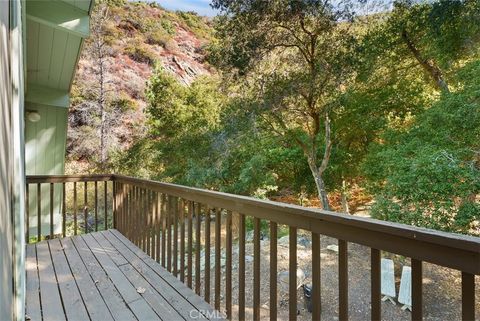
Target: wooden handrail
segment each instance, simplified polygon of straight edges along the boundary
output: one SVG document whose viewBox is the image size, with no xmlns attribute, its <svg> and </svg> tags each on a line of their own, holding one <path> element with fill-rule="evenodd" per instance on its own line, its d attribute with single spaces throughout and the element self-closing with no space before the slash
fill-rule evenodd
<svg viewBox="0 0 480 321">
<path fill-rule="evenodd" d="M 114 176 L 115 175 L 109 174 L 91 174 L 87 175 L 30 175 L 26 176 L 26 180 L 27 184 L 40 183 L 56 183 L 77 182 L 83 182 L 106 181 L 112 181 Z"/>
</svg>

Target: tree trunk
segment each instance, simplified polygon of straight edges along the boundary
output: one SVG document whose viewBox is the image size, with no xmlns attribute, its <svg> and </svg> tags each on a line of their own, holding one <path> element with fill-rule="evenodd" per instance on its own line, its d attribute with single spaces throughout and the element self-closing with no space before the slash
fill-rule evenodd
<svg viewBox="0 0 480 321">
<path fill-rule="evenodd" d="M 449 88 L 447 83 L 443 77 L 443 74 L 439 67 L 432 61 L 428 59 L 423 57 L 418 49 L 410 38 L 406 30 L 402 30 L 402 37 L 406 44 L 409 50 L 415 58 L 425 71 L 431 78 L 433 80 L 436 87 L 440 91 L 448 93 L 449 92 Z"/>
<path fill-rule="evenodd" d="M 310 169 L 316 185 L 319 200 L 320 200 L 323 209 L 326 210 L 331 210 L 329 202 L 328 196 L 322 176 L 317 168 L 315 164 L 315 161 L 309 157 L 309 161 L 308 159 Z"/>
<path fill-rule="evenodd" d="M 102 170 L 105 170 L 105 165 L 107 160 L 106 141 L 106 119 L 107 117 L 105 107 L 105 86 L 104 69 L 104 65 L 103 56 L 99 56 L 99 83 L 100 87 L 99 96 L 99 105 L 101 122 L 100 127 L 100 159 L 101 163 L 100 166 Z"/>
</svg>

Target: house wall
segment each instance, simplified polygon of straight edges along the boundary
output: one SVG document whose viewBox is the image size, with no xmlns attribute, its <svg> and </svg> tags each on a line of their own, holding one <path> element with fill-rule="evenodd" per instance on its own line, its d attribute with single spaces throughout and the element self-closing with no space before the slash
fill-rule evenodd
<svg viewBox="0 0 480 321">
<path fill-rule="evenodd" d="M 0 210 L 0 312 L 0 320 L 9 320 L 13 318 L 14 309 L 13 304 L 13 238 L 12 209 L 11 199 L 12 195 L 11 186 L 11 175 L 9 175 L 11 166 L 10 148 L 12 139 L 11 134 L 11 113 L 10 109 L 11 99 L 11 89 L 9 86 L 11 83 L 10 73 L 9 30 L 9 2 L 5 1 L 0 1 L 0 97 L 1 101 L 0 110 Z"/>
<path fill-rule="evenodd" d="M 26 121 L 25 140 L 26 160 L 26 175 L 33 175 L 40 174 L 45 175 L 60 175 L 64 174 L 64 161 L 65 157 L 68 114 L 68 108 L 64 107 L 49 106 L 45 105 L 26 102 L 26 110 L 36 110 L 41 116 L 40 121 L 34 122 Z M 29 235 L 36 236 L 38 231 L 37 227 L 38 221 L 37 217 L 38 213 L 37 204 L 37 185 L 30 185 L 29 190 Z M 42 225 L 41 230 L 44 235 L 50 234 L 50 199 L 47 197 L 50 192 L 50 188 L 48 184 L 43 184 L 41 193 L 44 197 L 42 199 L 41 217 Z M 61 233 L 61 210 L 62 188 L 59 184 L 55 184 L 54 191 L 54 234 Z"/>
<path fill-rule="evenodd" d="M 22 50 L 23 46 L 22 33 L 22 8 L 20 0 L 0 1 L 0 320 L 24 320 L 24 310 L 25 277 L 24 268 L 24 202 L 24 187 L 25 183 L 23 149 L 23 79 L 24 74 Z"/>
</svg>

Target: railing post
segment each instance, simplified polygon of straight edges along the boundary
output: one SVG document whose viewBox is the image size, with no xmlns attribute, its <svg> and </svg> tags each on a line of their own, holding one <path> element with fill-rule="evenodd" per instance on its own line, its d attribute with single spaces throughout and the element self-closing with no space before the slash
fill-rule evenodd
<svg viewBox="0 0 480 321">
<path fill-rule="evenodd" d="M 348 321 L 348 245 L 347 241 L 343 240 L 338 240 L 338 244 L 339 252 L 338 256 L 339 260 L 338 264 L 339 270 L 339 321 Z"/>
<path fill-rule="evenodd" d="M 113 228 L 116 229 L 117 229 L 117 223 L 118 207 L 117 207 L 119 202 L 118 195 L 118 189 L 117 182 L 113 180 L 112 181 L 113 195 L 112 200 L 113 198 Z"/>
<path fill-rule="evenodd" d="M 312 305 L 312 320 L 320 320 L 321 314 L 321 257 L 320 248 L 321 250 L 320 235 L 317 233 L 312 233 L 312 295 L 311 299 Z"/>
<path fill-rule="evenodd" d="M 290 226 L 289 229 L 289 320 L 293 321 L 297 320 L 297 228 Z"/>
<path fill-rule="evenodd" d="M 239 321 L 245 321 L 245 215 L 239 213 L 239 220 L 240 218 L 239 227 L 239 266 L 238 271 L 239 283 L 238 300 L 239 308 L 238 315 Z"/>
<path fill-rule="evenodd" d="M 226 278 L 225 282 L 226 290 L 226 309 L 227 319 L 232 319 L 232 212 L 227 210 L 226 233 Z"/>
<path fill-rule="evenodd" d="M 260 308 L 261 304 L 260 299 L 260 277 L 261 279 L 260 272 L 261 254 L 260 250 L 261 230 L 261 220 L 255 217 L 254 220 L 254 277 L 253 275 L 254 280 L 253 307 L 253 319 L 256 321 L 260 321 Z"/>
<path fill-rule="evenodd" d="M 466 272 L 462 272 L 462 321 L 471 321 L 475 320 L 475 275 Z"/>
<path fill-rule="evenodd" d="M 271 221 L 270 224 L 270 321 L 277 321 L 277 237 L 278 227 L 276 222 Z"/>
<path fill-rule="evenodd" d="M 423 290 L 422 282 L 423 276 L 423 272 L 422 261 L 415 259 L 411 259 L 412 273 L 412 283 L 411 287 L 412 291 L 412 312 L 411 316 L 413 321 L 419 321 L 423 320 L 423 298 L 422 294 Z"/>
<path fill-rule="evenodd" d="M 25 231 L 25 237 L 27 245 L 29 243 L 30 235 L 29 229 L 30 227 L 30 199 L 29 194 L 30 186 L 27 182 L 25 192 L 26 192 L 25 197 L 25 207 L 26 215 L 25 224 L 26 222 Z"/>
<path fill-rule="evenodd" d="M 371 321 L 381 321 L 381 252 L 377 249 L 372 248 L 371 251 Z"/>
</svg>

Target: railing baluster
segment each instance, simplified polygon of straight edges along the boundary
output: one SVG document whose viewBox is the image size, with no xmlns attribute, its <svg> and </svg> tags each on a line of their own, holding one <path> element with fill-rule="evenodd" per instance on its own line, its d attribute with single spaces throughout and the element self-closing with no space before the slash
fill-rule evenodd
<svg viewBox="0 0 480 321">
<path fill-rule="evenodd" d="M 154 259 L 154 243 L 152 243 L 152 228 L 154 224 L 154 204 L 152 201 L 152 191 L 149 189 L 147 189 L 147 210 L 148 208 L 147 215 L 147 253 L 149 257 Z"/>
<path fill-rule="evenodd" d="M 239 321 L 245 321 L 245 217 L 243 214 L 239 214 L 240 223 L 239 226 L 239 290 L 238 294 L 239 294 L 238 300 L 239 308 Z"/>
<path fill-rule="evenodd" d="M 114 229 L 117 229 L 117 222 L 118 216 L 117 218 L 118 212 L 117 206 L 118 200 L 118 190 L 117 192 L 118 186 L 118 182 L 114 181 L 112 181 L 112 193 L 113 195 L 112 200 L 113 226 Z"/>
<path fill-rule="evenodd" d="M 462 321 L 475 321 L 475 275 L 466 272 L 462 272 Z"/>
<path fill-rule="evenodd" d="M 256 321 L 260 321 L 260 265 L 261 257 L 260 248 L 261 230 L 260 228 L 261 220 L 255 216 L 254 221 L 254 268 L 253 285 L 254 289 L 253 298 L 254 303 L 253 312 L 253 319 Z"/>
<path fill-rule="evenodd" d="M 295 321 L 297 318 L 297 228 L 290 226 L 289 229 L 289 300 L 289 321 Z"/>
<path fill-rule="evenodd" d="M 411 279 L 412 285 L 411 283 L 412 294 L 411 292 L 412 298 L 412 311 L 411 316 L 413 321 L 421 321 L 423 318 L 423 294 L 422 296 L 423 288 L 423 280 L 422 282 L 423 276 L 423 270 L 422 261 L 414 259 L 411 259 L 411 266 L 412 272 Z"/>
<path fill-rule="evenodd" d="M 188 220 L 187 227 L 188 233 L 187 231 L 188 237 L 187 244 L 187 286 L 192 289 L 192 283 L 193 261 L 192 257 L 193 247 L 193 224 L 192 220 L 193 214 L 193 203 L 192 201 L 188 201 Z"/>
<path fill-rule="evenodd" d="M 148 255 L 149 255 L 149 219 L 150 215 L 149 200 L 149 193 L 148 189 L 143 189 L 143 202 L 144 206 L 143 215 L 144 219 L 143 220 L 144 225 L 143 232 L 143 243 L 144 243 L 143 247 L 144 252 Z"/>
<path fill-rule="evenodd" d="M 95 224 L 95 231 L 98 231 L 98 181 L 95 181 L 94 184 L 94 206 Z"/>
<path fill-rule="evenodd" d="M 65 237 L 66 237 L 66 183 L 62 183 L 62 236 Z"/>
<path fill-rule="evenodd" d="M 108 230 L 108 195 L 107 190 L 108 188 L 107 181 L 104 181 L 104 230 Z"/>
<path fill-rule="evenodd" d="M 139 187 L 135 186 L 134 187 L 134 203 L 133 205 L 134 209 L 134 213 L 132 217 L 133 225 L 134 223 L 134 228 L 132 231 L 132 235 L 134 240 L 134 244 L 139 247 L 139 236 L 140 226 L 139 217 L 140 213 L 139 206 L 140 205 L 139 200 Z"/>
<path fill-rule="evenodd" d="M 271 221 L 270 224 L 270 280 L 269 278 L 270 284 L 270 321 L 277 321 L 277 240 L 278 226 L 276 222 Z"/>
<path fill-rule="evenodd" d="M 142 188 L 142 217 L 142 236 L 141 234 L 142 249 L 144 252 L 148 254 L 148 244 L 147 240 L 148 230 L 148 218 L 149 214 L 148 203 L 148 191 L 144 188 Z"/>
<path fill-rule="evenodd" d="M 312 295 L 311 299 L 312 305 L 312 320 L 320 320 L 321 316 L 321 256 L 320 249 L 321 251 L 320 235 L 317 233 L 312 233 Z"/>
<path fill-rule="evenodd" d="M 50 183 L 50 239 L 53 239 L 54 233 L 54 187 L 53 183 Z"/>
<path fill-rule="evenodd" d="M 210 241 L 211 237 L 210 228 L 210 213 L 211 209 L 207 206 L 206 208 L 205 223 L 205 266 L 204 275 L 205 283 L 204 287 L 205 301 L 209 303 L 210 303 L 210 272 L 211 268 L 210 257 Z"/>
<path fill-rule="evenodd" d="M 150 257 L 155 260 L 156 256 L 155 245 L 156 218 L 156 201 L 154 193 L 152 190 L 149 190 L 149 212 L 150 218 L 149 235 L 150 253 Z"/>
<path fill-rule="evenodd" d="M 41 185 L 39 182 L 37 185 L 37 242 L 41 241 L 41 222 L 42 224 L 41 215 L 42 210 L 41 199 Z"/>
<path fill-rule="evenodd" d="M 156 226 L 155 230 L 156 238 L 156 262 L 160 264 L 160 257 L 161 233 L 161 198 L 159 192 L 155 192 L 155 198 L 156 206 L 155 210 L 156 212 Z"/>
<path fill-rule="evenodd" d="M 172 221 L 172 198 L 169 194 L 167 198 L 168 205 L 167 203 L 167 208 L 168 210 L 166 214 L 167 226 L 167 270 L 172 273 Z"/>
<path fill-rule="evenodd" d="M 222 209 L 216 209 L 215 216 L 215 309 L 220 310 L 220 302 L 221 280 L 221 217 Z"/>
<path fill-rule="evenodd" d="M 74 235 L 77 235 L 77 198 L 77 182 L 75 182 L 73 183 L 74 195 L 73 205 L 74 217 Z"/>
<path fill-rule="evenodd" d="M 86 235 L 88 232 L 88 205 L 87 192 L 88 194 L 87 185 L 87 181 L 85 181 L 84 184 L 84 230 Z"/>
<path fill-rule="evenodd" d="M 183 283 L 185 280 L 185 204 L 184 200 L 180 200 L 179 203 L 180 209 L 179 209 L 180 231 L 180 279 Z"/>
<path fill-rule="evenodd" d="M 125 202 L 123 194 L 123 184 L 119 182 L 115 182 L 113 183 L 117 186 L 115 187 L 116 193 L 116 218 L 116 226 L 113 227 L 122 233 L 123 233 L 123 207 Z"/>
<path fill-rule="evenodd" d="M 201 270 L 200 266 L 201 236 L 201 207 L 200 203 L 195 203 L 194 206 L 196 217 L 196 227 L 195 250 L 196 253 L 195 258 L 195 291 L 197 295 L 200 295 L 201 282 L 200 277 Z"/>
<path fill-rule="evenodd" d="M 146 222 L 147 220 L 146 239 L 146 252 L 151 258 L 152 256 L 152 243 L 151 245 L 152 236 L 151 232 L 153 220 L 153 211 L 151 199 L 151 191 L 148 189 L 146 189 L 146 201 L 147 209 L 146 213 L 147 217 Z"/>
<path fill-rule="evenodd" d="M 152 257 L 151 248 L 151 231 L 152 217 L 151 198 L 151 194 L 149 189 L 147 189 L 146 192 L 146 208 L 147 210 L 145 211 L 146 215 L 146 233 L 145 237 L 146 245 L 146 253 L 151 257 Z"/>
<path fill-rule="evenodd" d="M 143 213 L 143 221 L 144 225 L 143 232 L 143 243 L 144 243 L 143 247 L 144 252 L 148 255 L 149 255 L 149 219 L 150 215 L 149 200 L 149 193 L 148 189 L 143 189 L 143 202 L 144 206 Z"/>
<path fill-rule="evenodd" d="M 227 319 L 232 319 L 232 212 L 227 210 L 226 227 L 226 289 L 225 293 L 226 299 L 226 311 Z"/>
<path fill-rule="evenodd" d="M 119 184 L 121 190 L 120 199 L 121 203 L 120 210 L 120 217 L 119 215 L 120 220 L 119 227 L 124 235 L 125 231 L 125 221 L 126 213 L 125 213 L 127 202 L 128 202 L 126 192 L 126 188 L 125 184 L 121 183 Z"/>
<path fill-rule="evenodd" d="M 166 268 L 166 238 L 167 210 L 166 195 L 162 193 L 162 208 L 161 212 L 162 228 L 162 258 L 161 256 L 162 267 Z"/>
<path fill-rule="evenodd" d="M 132 207 L 131 224 L 132 222 L 131 235 L 132 239 L 131 239 L 134 244 L 138 246 L 138 189 L 136 185 L 132 186 L 132 194 L 133 202 Z"/>
<path fill-rule="evenodd" d="M 139 214 L 138 218 L 140 227 L 139 230 L 139 247 L 145 252 L 145 222 L 145 206 L 144 189 L 140 187 L 139 188 Z"/>
<path fill-rule="evenodd" d="M 372 248 L 371 251 L 371 321 L 377 321 L 381 320 L 381 252 L 377 249 Z"/>
<path fill-rule="evenodd" d="M 30 230 L 30 199 L 29 194 L 30 186 L 27 182 L 26 187 L 25 201 L 26 221 L 25 236 L 27 245 L 29 243 L 30 235 L 29 228 Z"/>
<path fill-rule="evenodd" d="M 132 227 L 133 229 L 133 221 L 132 221 L 134 213 L 134 193 L 133 186 L 129 184 L 128 187 L 128 200 L 129 198 L 128 207 L 127 227 L 127 236 L 129 240 L 133 242 Z"/>
<path fill-rule="evenodd" d="M 177 197 L 172 197 L 173 203 L 173 218 L 174 222 L 173 227 L 174 228 L 173 235 L 173 262 L 174 266 L 173 269 L 173 273 L 177 278 L 178 276 L 178 225 L 179 215 L 178 213 L 179 201 Z"/>
<path fill-rule="evenodd" d="M 348 320 L 348 243 L 344 240 L 338 240 L 338 246 L 339 252 L 338 257 L 339 279 L 339 320 L 344 321 Z"/>
</svg>

